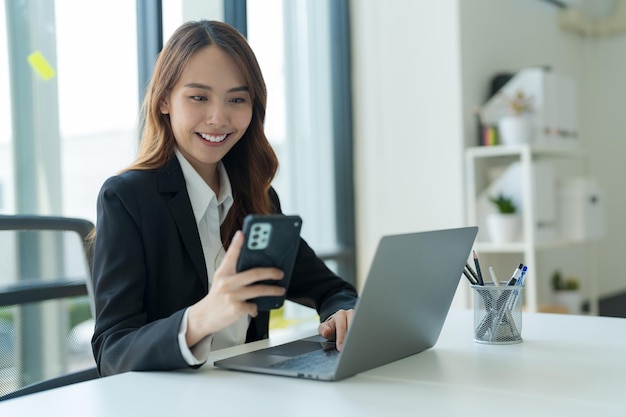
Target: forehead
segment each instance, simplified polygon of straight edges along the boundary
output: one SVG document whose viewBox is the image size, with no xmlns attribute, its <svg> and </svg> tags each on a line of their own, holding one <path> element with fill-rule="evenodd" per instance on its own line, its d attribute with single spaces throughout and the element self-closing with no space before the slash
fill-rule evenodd
<svg viewBox="0 0 626 417">
<path fill-rule="evenodd" d="M 226 90 L 237 87 L 247 86 L 246 80 L 241 70 L 230 55 L 222 49 L 214 45 L 210 45 L 195 52 L 184 67 L 177 85 L 183 85 L 190 83 L 198 83 L 206 85 L 214 89 L 218 89 L 222 88 Z"/>
</svg>

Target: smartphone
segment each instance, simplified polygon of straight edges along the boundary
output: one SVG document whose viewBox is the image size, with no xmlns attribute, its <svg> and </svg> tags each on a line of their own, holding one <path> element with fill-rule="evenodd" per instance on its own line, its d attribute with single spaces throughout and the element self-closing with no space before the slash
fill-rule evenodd
<svg viewBox="0 0 626 417">
<path fill-rule="evenodd" d="M 284 271 L 284 276 L 280 281 L 270 280 L 258 282 L 263 284 L 278 285 L 287 288 L 289 284 L 299 245 L 302 220 L 298 215 L 287 215 L 273 214 L 271 215 L 249 215 L 245 217 L 243 226 L 244 242 L 237 264 L 237 271 L 241 272 L 256 267 L 274 267 Z M 283 305 L 285 296 L 276 297 L 269 296 L 261 297 L 250 300 L 256 303 L 259 311 L 266 311 L 279 308 Z"/>
</svg>

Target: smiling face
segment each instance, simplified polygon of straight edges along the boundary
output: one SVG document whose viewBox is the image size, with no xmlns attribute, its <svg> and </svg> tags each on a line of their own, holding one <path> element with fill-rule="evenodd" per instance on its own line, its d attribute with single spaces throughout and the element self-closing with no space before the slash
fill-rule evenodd
<svg viewBox="0 0 626 417">
<path fill-rule="evenodd" d="M 252 116 L 252 103 L 248 86 L 242 73 L 233 60 L 227 53 L 215 45 L 202 48 L 193 54 L 183 70 L 180 77 L 166 98 L 160 104 L 161 114 L 168 114 L 177 146 L 179 150 L 209 185 L 213 184 L 217 164 L 241 138 L 249 126 Z"/>
</svg>

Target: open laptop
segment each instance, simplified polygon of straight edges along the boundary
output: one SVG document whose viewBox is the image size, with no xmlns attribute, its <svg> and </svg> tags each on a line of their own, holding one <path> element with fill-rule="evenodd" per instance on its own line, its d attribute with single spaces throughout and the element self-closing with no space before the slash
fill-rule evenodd
<svg viewBox="0 0 626 417">
<path fill-rule="evenodd" d="M 355 309 L 355 314 L 340 353 L 335 349 L 334 344 L 319 336 L 312 337 L 215 361 L 214 366 L 235 370 L 330 381 L 339 380 L 420 352 L 433 346 L 438 339 L 478 230 L 477 226 L 461 228 L 385 236 L 380 241 L 367 278 Z"/>
</svg>

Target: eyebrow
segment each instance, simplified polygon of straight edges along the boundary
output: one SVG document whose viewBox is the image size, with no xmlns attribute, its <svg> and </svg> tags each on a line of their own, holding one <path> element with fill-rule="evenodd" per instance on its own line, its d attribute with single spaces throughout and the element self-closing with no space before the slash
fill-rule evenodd
<svg viewBox="0 0 626 417">
<path fill-rule="evenodd" d="M 207 85 L 206 85 L 199 83 L 191 82 L 193 83 L 188 83 L 184 85 L 184 87 L 191 88 L 196 88 L 206 90 L 213 90 L 213 88 Z M 250 91 L 248 87 L 249 86 L 238 86 L 240 87 L 235 87 L 228 90 L 229 93 L 243 91 L 248 92 Z"/>
</svg>

